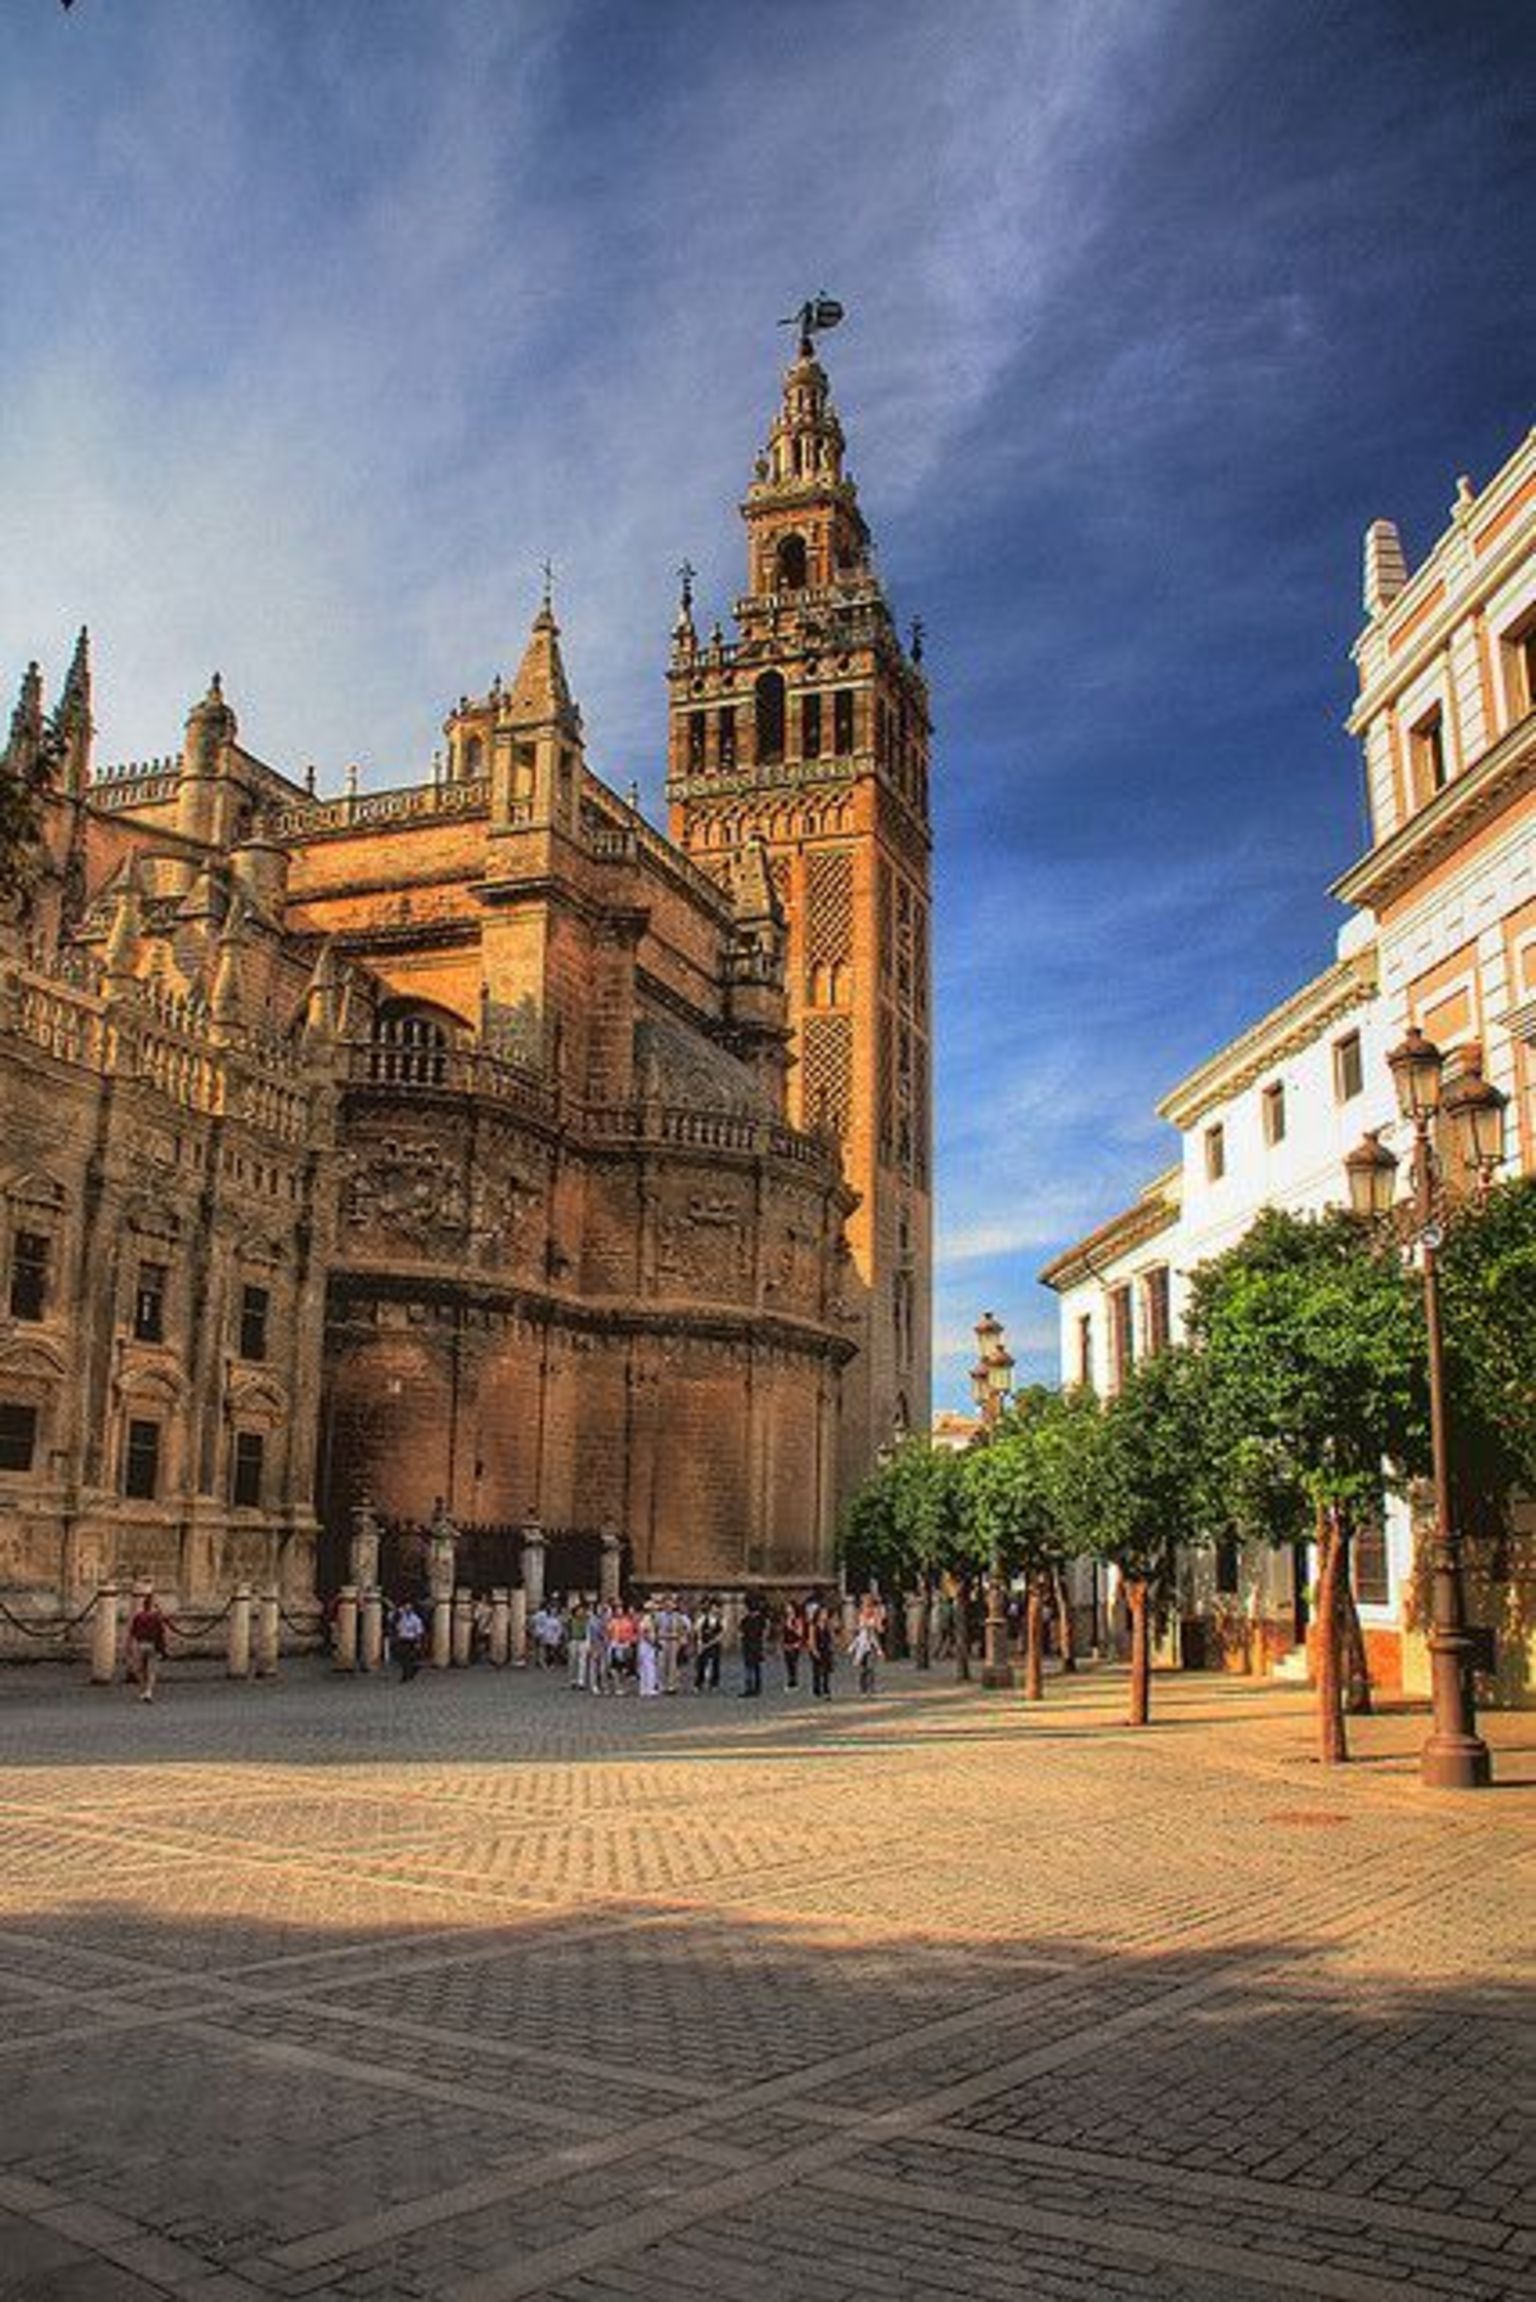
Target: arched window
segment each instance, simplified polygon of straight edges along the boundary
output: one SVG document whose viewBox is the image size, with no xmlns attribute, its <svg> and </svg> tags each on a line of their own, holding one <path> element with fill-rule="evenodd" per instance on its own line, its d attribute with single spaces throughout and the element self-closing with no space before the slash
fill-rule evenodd
<svg viewBox="0 0 1536 2302">
<path fill-rule="evenodd" d="M 775 589 L 782 591 L 797 591 L 806 587 L 808 579 L 807 547 L 804 538 L 797 533 L 789 533 L 780 538 L 777 548 Z"/>
<path fill-rule="evenodd" d="M 477 779 L 483 774 L 484 756 L 482 739 L 477 735 L 470 735 L 465 739 L 462 750 L 462 774 L 465 780 Z"/>
<path fill-rule="evenodd" d="M 756 758 L 759 764 L 780 762 L 783 758 L 785 742 L 786 694 L 784 678 L 777 671 L 767 671 L 758 678 L 755 689 Z"/>
</svg>

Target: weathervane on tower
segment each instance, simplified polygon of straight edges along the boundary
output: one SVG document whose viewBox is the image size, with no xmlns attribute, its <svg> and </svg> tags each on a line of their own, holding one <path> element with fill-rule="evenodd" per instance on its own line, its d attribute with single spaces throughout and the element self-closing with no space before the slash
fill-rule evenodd
<svg viewBox="0 0 1536 2302">
<path fill-rule="evenodd" d="M 844 306 L 823 291 L 804 302 L 795 314 L 783 318 L 778 324 L 798 327 L 800 334 L 799 348 L 802 356 L 811 357 L 814 353 L 814 334 L 832 329 L 844 318 Z"/>
</svg>

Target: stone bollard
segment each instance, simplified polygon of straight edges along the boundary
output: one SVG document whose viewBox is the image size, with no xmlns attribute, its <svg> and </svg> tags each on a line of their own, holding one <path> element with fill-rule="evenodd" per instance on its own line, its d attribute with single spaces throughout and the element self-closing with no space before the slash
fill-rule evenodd
<svg viewBox="0 0 1536 2302">
<path fill-rule="evenodd" d="M 91 1684 L 112 1684 L 116 1674 L 118 1651 L 118 1584 L 109 1581 L 98 1588 L 91 1628 Z"/>
<path fill-rule="evenodd" d="M 254 1639 L 254 1667 L 257 1678 L 270 1678 L 277 1676 L 280 1653 L 280 1609 L 279 1594 L 274 1587 L 259 1593 L 256 1604 Z"/>
<path fill-rule="evenodd" d="M 333 1655 L 333 1670 L 353 1674 L 358 1666 L 358 1592 L 356 1586 L 350 1583 L 342 1586 L 338 1594 L 334 1625 L 335 1641 Z"/>
<path fill-rule="evenodd" d="M 376 1585 L 365 1590 L 361 1600 L 359 1667 L 364 1673 L 379 1672 L 383 1663 L 383 1595 Z"/>
<path fill-rule="evenodd" d="M 525 1667 L 528 1659 L 528 1611 L 526 1590 L 515 1586 L 510 1593 L 509 1608 L 510 1658 L 515 1667 Z"/>
<path fill-rule="evenodd" d="M 525 1594 L 527 1611 L 530 1616 L 542 1607 L 545 1595 L 546 1542 L 541 1526 L 536 1522 L 531 1522 L 523 1529 L 522 1550 L 522 1587 Z"/>
<path fill-rule="evenodd" d="M 510 1591 L 505 1587 L 493 1587 L 491 1594 L 491 1619 L 489 1639 L 489 1661 L 497 1667 L 506 1667 L 510 1653 Z"/>
<path fill-rule="evenodd" d="M 430 1664 L 433 1669 L 446 1670 L 451 1664 L 452 1632 L 452 1602 L 448 1596 L 435 1597 L 432 1610 L 430 1637 Z"/>
<path fill-rule="evenodd" d="M 452 1602 L 451 1653 L 453 1667 L 462 1668 L 469 1666 L 472 1660 L 474 1608 L 473 1592 L 461 1586 L 455 1591 Z"/>
<path fill-rule="evenodd" d="M 601 1536 L 600 1600 L 602 1604 L 612 1606 L 618 1603 L 621 1593 L 622 1541 L 617 1533 L 606 1532 Z"/>
<path fill-rule="evenodd" d="M 236 1586 L 228 1616 L 226 1675 L 233 1679 L 244 1679 L 251 1675 L 252 1598 L 249 1584 L 241 1583 Z"/>
</svg>

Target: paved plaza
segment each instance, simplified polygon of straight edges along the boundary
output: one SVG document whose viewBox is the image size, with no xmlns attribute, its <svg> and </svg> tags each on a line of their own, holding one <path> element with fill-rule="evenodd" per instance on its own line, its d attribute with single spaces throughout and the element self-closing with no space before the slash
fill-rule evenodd
<svg viewBox="0 0 1536 2302">
<path fill-rule="evenodd" d="M 1520 2179 L 1522 1849 L 1536 1801 L 1536 1718 L 1490 1719 L 1501 1787 L 1458 1801 L 1417 1787 L 1418 1716 L 1358 1722 L 1359 1765 L 1326 1778 L 1314 1764 L 1308 1695 L 1210 1678 L 1159 1680 L 1153 1731 L 1124 1732 L 1117 1675 L 1053 1683 L 1046 1707 L 895 1669 L 877 1700 L 592 1700 L 529 1672 L 343 1682 L 313 1663 L 240 1687 L 182 1670 L 153 1709 L 46 1669 L 0 1677 L 5 1852 L 0 1940 L 0 2295 L 63 2302 L 168 2296 L 695 2298 L 1167 2297 L 1169 2302 L 1531 2294 L 1533 2213 Z"/>
</svg>

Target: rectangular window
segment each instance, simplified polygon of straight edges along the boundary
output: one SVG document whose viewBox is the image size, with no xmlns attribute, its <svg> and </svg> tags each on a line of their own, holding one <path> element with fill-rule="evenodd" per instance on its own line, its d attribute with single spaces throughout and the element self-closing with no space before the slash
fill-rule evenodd
<svg viewBox="0 0 1536 2302">
<path fill-rule="evenodd" d="M 262 1501 L 264 1438 L 260 1433 L 242 1431 L 235 1434 L 232 1464 L 231 1499 L 234 1506 L 244 1508 L 260 1508 Z"/>
<path fill-rule="evenodd" d="M 1334 1091 L 1337 1104 L 1343 1104 L 1357 1097 L 1363 1089 L 1363 1064 L 1361 1038 L 1359 1032 L 1351 1032 L 1334 1043 L 1333 1052 Z"/>
<path fill-rule="evenodd" d="M 1409 745 L 1413 798 L 1415 806 L 1423 806 L 1445 787 L 1448 777 L 1443 712 L 1437 704 L 1410 730 Z"/>
<path fill-rule="evenodd" d="M 134 1337 L 139 1340 L 158 1343 L 164 1341 L 164 1314 L 168 1266 L 155 1262 L 144 1262 L 139 1265 L 135 1290 L 132 1329 Z"/>
<path fill-rule="evenodd" d="M 717 724 L 718 752 L 718 764 L 721 770 L 727 770 L 734 767 L 736 760 L 736 717 L 734 707 L 725 707 L 719 710 Z"/>
<path fill-rule="evenodd" d="M 1222 1179 L 1226 1171 L 1224 1126 L 1219 1122 L 1206 1128 L 1204 1136 L 1205 1177 L 1212 1182 Z"/>
<path fill-rule="evenodd" d="M 1264 1088 L 1261 1104 L 1264 1142 L 1273 1148 L 1284 1141 L 1286 1133 L 1286 1116 L 1285 1089 L 1283 1083 L 1275 1082 Z"/>
<path fill-rule="evenodd" d="M 801 752 L 804 760 L 820 759 L 822 746 L 822 698 L 818 692 L 803 697 L 801 707 Z"/>
<path fill-rule="evenodd" d="M 248 1283 L 243 1287 L 241 1299 L 239 1354 L 244 1360 L 265 1361 L 267 1354 L 267 1339 L 270 1296 L 268 1288 Z"/>
<path fill-rule="evenodd" d="M 1506 687 L 1509 715 L 1512 722 L 1524 716 L 1536 706 L 1536 617 L 1531 617 L 1521 626 L 1504 637 L 1502 644 L 1506 673 Z"/>
<path fill-rule="evenodd" d="M 1128 1284 L 1113 1289 L 1109 1297 L 1111 1367 L 1114 1389 L 1119 1389 L 1131 1371 L 1135 1357 L 1132 1289 Z"/>
<path fill-rule="evenodd" d="M 707 722 L 704 712 L 695 712 L 689 716 L 688 727 L 689 766 L 692 773 L 700 773 L 704 771 L 706 763 Z"/>
<path fill-rule="evenodd" d="M 37 1437 L 38 1411 L 35 1405 L 20 1402 L 0 1400 L 0 1472 L 28 1472 L 32 1469 Z"/>
<path fill-rule="evenodd" d="M 127 1428 L 123 1476 L 123 1493 L 130 1499 L 154 1500 L 159 1485 L 161 1426 L 155 1420 L 129 1420 Z"/>
<path fill-rule="evenodd" d="M 1167 1265 L 1153 1269 L 1144 1276 L 1143 1289 L 1146 1347 L 1149 1355 L 1167 1349 L 1171 1339 L 1171 1306 L 1170 1273 Z"/>
<path fill-rule="evenodd" d="M 1093 1320 L 1091 1314 L 1081 1314 L 1077 1324 L 1077 1382 L 1083 1386 L 1091 1387 L 1094 1379 L 1093 1349 Z"/>
<path fill-rule="evenodd" d="M 1389 1564 L 1385 1528 L 1380 1522 L 1366 1522 L 1356 1532 L 1352 1548 L 1353 1585 L 1357 1602 L 1364 1605 L 1387 1606 L 1391 1598 Z"/>
<path fill-rule="evenodd" d="M 852 690 L 840 689 L 834 693 L 834 755 L 844 758 L 853 752 L 855 745 L 854 722 L 854 695 Z"/>
<path fill-rule="evenodd" d="M 17 1320 L 38 1321 L 44 1318 L 47 1306 L 48 1272 L 51 1241 L 47 1234 L 23 1230 L 15 1234 L 10 1294 L 10 1315 Z"/>
</svg>

